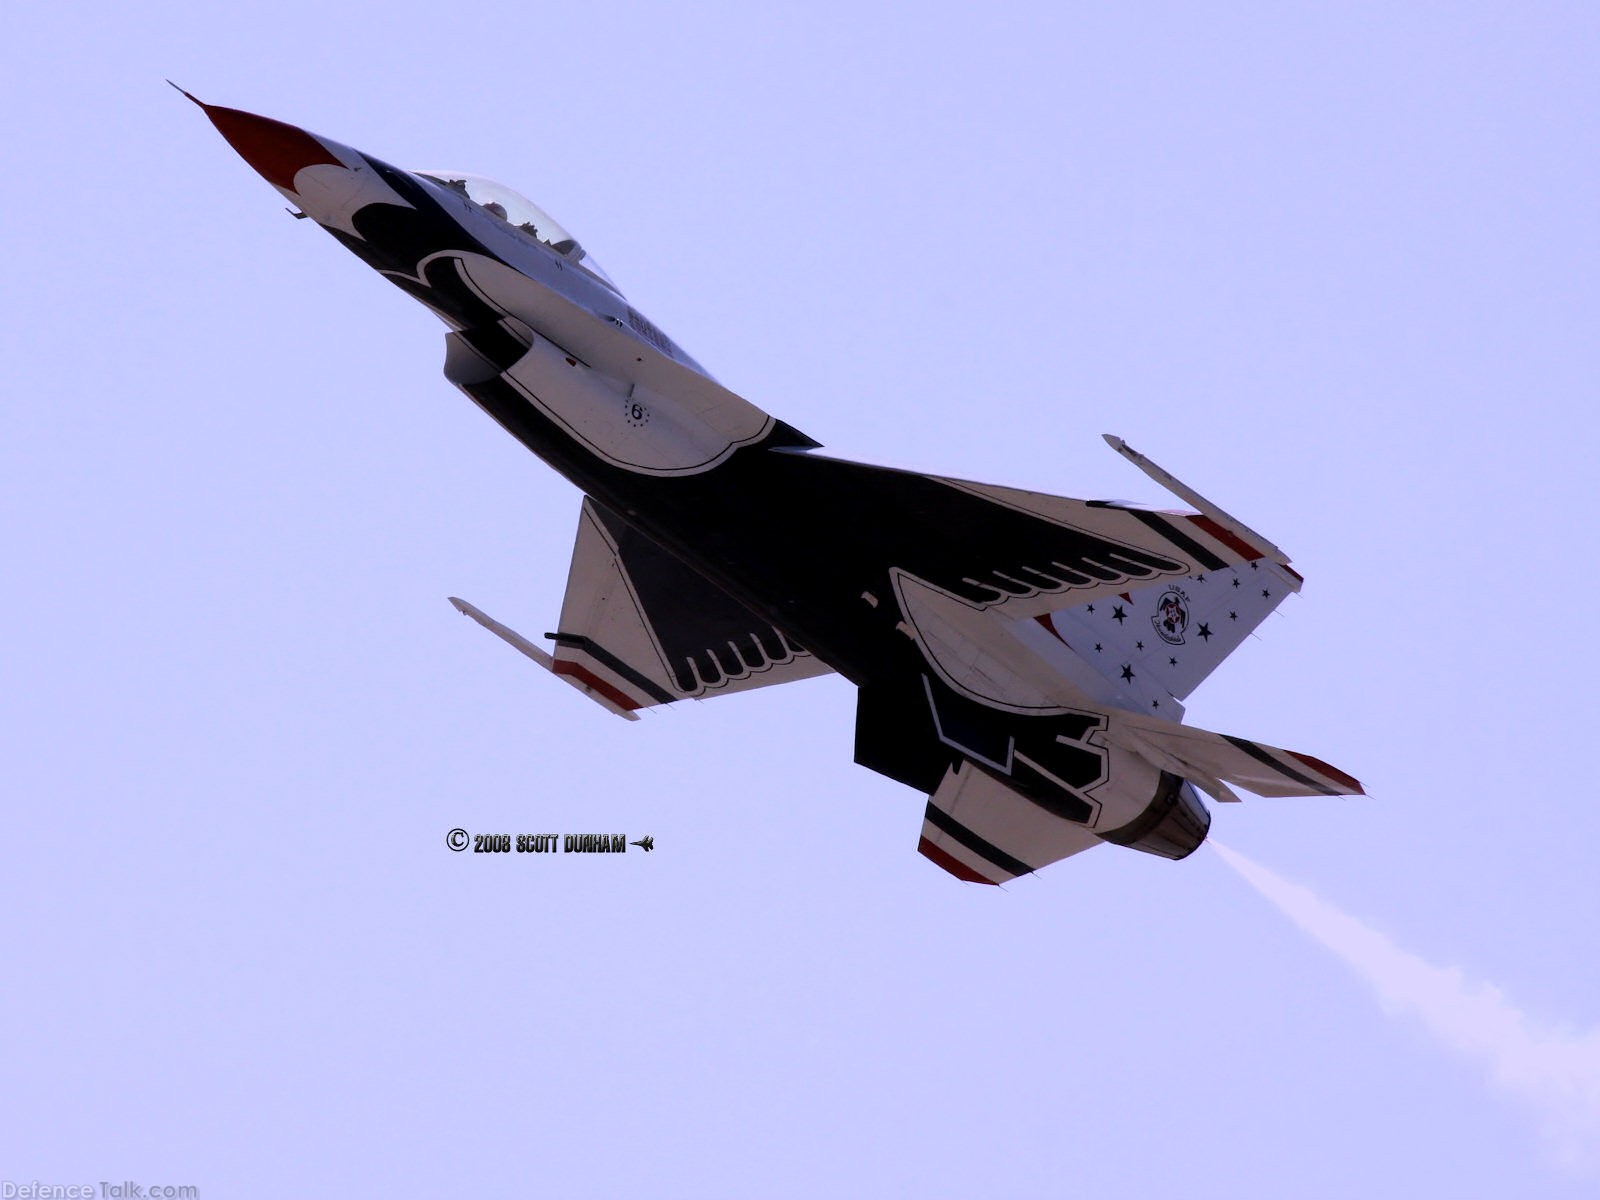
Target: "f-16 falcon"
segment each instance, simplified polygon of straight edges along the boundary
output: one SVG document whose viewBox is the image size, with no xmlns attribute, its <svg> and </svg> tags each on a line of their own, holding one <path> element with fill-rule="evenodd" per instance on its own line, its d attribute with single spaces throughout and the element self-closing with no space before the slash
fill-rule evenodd
<svg viewBox="0 0 1600 1200">
<path fill-rule="evenodd" d="M 590 253 L 554 219 L 509 187 L 461 171 L 403 170 L 343 144 L 272 119 L 194 100 L 233 148 L 304 216 L 440 317 L 446 326 L 444 376 L 506 430 L 583 492 L 565 600 L 548 650 L 455 597 L 455 607 L 612 713 L 635 720 L 639 710 L 837 672 L 857 687 L 855 762 L 928 795 L 918 850 L 961 881 L 1000 884 L 1105 842 L 1179 860 L 1203 843 L 1212 818 L 1200 794 L 1231 803 L 1236 786 L 1266 797 L 1363 794 L 1357 780 L 1312 756 L 1183 724 L 1184 700 L 1302 580 L 1281 550 L 1114 437 L 1109 443 L 1193 510 L 1156 511 L 1118 502 L 1073 499 L 835 459 L 819 453 L 820 443 L 725 387 L 631 304 Z"/>
</svg>

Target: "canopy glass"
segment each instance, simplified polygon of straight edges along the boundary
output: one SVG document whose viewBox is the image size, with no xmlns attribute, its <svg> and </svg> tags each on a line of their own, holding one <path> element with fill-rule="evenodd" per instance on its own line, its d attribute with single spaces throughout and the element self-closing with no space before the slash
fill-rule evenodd
<svg viewBox="0 0 1600 1200">
<path fill-rule="evenodd" d="M 416 173 L 462 195 L 488 213 L 526 235 L 531 237 L 598 278 L 615 292 L 616 285 L 599 265 L 558 221 L 515 190 L 487 178 L 462 173 L 429 170 Z"/>
</svg>

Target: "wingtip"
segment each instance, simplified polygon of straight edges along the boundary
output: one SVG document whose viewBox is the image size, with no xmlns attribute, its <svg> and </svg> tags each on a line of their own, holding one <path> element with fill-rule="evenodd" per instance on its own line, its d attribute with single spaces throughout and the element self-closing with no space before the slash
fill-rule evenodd
<svg viewBox="0 0 1600 1200">
<path fill-rule="evenodd" d="M 1103 439 L 1116 451 L 1154 481 L 1199 511 L 1189 517 L 1196 522 L 1207 521 L 1221 528 L 1206 530 L 1230 546 L 1249 560 L 1266 558 L 1284 566 L 1291 561 L 1290 557 L 1272 542 L 1210 501 L 1114 434 L 1102 434 Z"/>
</svg>

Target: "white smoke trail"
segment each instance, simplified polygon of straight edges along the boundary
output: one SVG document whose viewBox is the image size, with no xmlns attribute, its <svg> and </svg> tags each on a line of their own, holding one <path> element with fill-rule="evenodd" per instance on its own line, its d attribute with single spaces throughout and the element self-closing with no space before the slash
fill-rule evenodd
<svg viewBox="0 0 1600 1200">
<path fill-rule="evenodd" d="M 1535 1023 L 1494 986 L 1466 980 L 1458 969 L 1436 967 L 1403 950 L 1381 934 L 1325 903 L 1307 888 L 1291 883 L 1230 849 L 1211 843 L 1224 860 L 1304 931 L 1333 952 L 1371 984 L 1386 1012 L 1414 1014 L 1445 1046 L 1486 1066 L 1494 1084 L 1532 1110 L 1556 1162 L 1573 1171 L 1593 1167 L 1600 1155 L 1600 1027 L 1584 1033 Z"/>
</svg>

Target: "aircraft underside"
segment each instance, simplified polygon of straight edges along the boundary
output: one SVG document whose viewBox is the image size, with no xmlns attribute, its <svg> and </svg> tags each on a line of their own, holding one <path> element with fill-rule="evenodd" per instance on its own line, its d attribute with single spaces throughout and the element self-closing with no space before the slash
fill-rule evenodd
<svg viewBox="0 0 1600 1200">
<path fill-rule="evenodd" d="M 1202 843 L 1211 821 L 1197 789 L 1220 801 L 1237 800 L 1230 783 L 1266 796 L 1359 794 L 1360 783 L 1315 758 L 1182 724 L 1183 700 L 1300 581 L 1281 551 L 1117 441 L 1112 446 L 1200 511 L 1161 513 L 841 461 L 815 453 L 818 443 L 724 387 L 628 302 L 582 246 L 547 213 L 511 189 L 474 175 L 405 171 L 292 125 L 196 101 L 240 154 L 305 216 L 447 323 L 445 376 L 584 494 L 566 595 L 550 652 L 458 599 L 456 607 L 614 713 L 634 719 L 639 709 L 837 672 L 858 687 L 855 761 L 928 795 L 919 850 L 957 878 L 997 884 L 1107 841 L 1178 859 Z"/>
<path fill-rule="evenodd" d="M 832 669 L 859 686 L 855 761 L 930 796 L 921 849 L 960 878 L 992 883 L 1031 871 L 1052 857 L 1109 841 L 1172 858 L 1185 857 L 1205 839 L 1210 815 L 1181 775 L 1105 739 L 1112 716 L 1063 684 L 1045 709 L 1000 705 L 938 669 L 908 625 L 900 579 L 907 575 L 970 608 L 1079 588 L 1136 587 L 1190 568 L 1185 559 L 1056 524 L 935 478 L 836 460 L 798 450 L 810 441 L 778 424 L 763 442 L 740 449 L 713 471 L 676 478 L 652 478 L 609 466 L 580 451 L 519 392 L 495 376 L 463 387 L 491 416 L 590 495 L 583 517 L 618 581 L 569 601 L 575 624 L 626 592 L 643 636 L 612 628 L 601 637 L 557 628 L 555 671 L 577 677 L 626 709 L 714 694 L 769 672 L 774 682 Z M 653 658 L 667 664 L 666 678 L 650 681 L 635 665 Z M 1007 816 L 993 840 L 970 828 L 1002 812 Z M 586 539 L 581 527 L 575 579 Z"/>
</svg>

